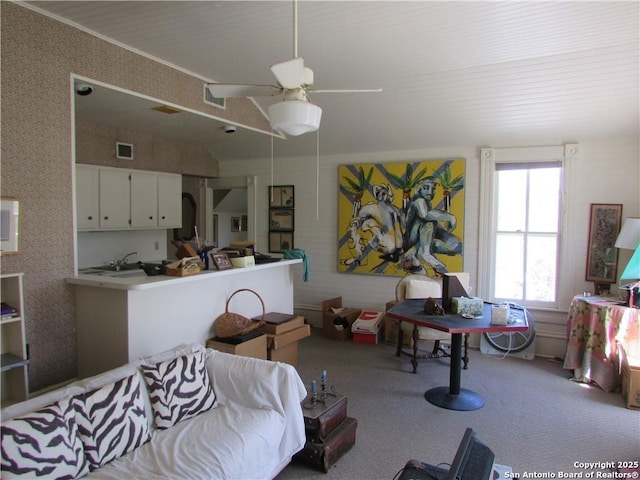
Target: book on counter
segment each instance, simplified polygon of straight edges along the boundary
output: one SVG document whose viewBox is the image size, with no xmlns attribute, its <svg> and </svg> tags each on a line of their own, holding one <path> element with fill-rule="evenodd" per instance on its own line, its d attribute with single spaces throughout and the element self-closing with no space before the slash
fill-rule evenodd
<svg viewBox="0 0 640 480">
<path fill-rule="evenodd" d="M 284 333 L 304 325 L 304 317 L 293 314 L 288 314 L 276 312 L 270 312 L 262 316 L 257 316 L 252 319 L 258 321 L 263 320 L 267 323 L 258 330 L 268 334 L 276 335 Z"/>
</svg>

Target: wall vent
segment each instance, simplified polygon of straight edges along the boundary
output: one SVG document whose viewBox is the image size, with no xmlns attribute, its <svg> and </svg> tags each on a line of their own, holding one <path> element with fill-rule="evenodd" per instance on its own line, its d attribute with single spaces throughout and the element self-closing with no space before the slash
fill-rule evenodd
<svg viewBox="0 0 640 480">
<path fill-rule="evenodd" d="M 204 103 L 214 106 L 218 108 L 226 109 L 226 99 L 224 98 L 214 97 L 209 90 L 205 84 L 204 89 Z"/>
</svg>

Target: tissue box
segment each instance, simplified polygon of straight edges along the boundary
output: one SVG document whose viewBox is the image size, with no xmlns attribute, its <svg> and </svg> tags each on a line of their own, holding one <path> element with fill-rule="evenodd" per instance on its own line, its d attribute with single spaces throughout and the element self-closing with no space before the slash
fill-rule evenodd
<svg viewBox="0 0 640 480">
<path fill-rule="evenodd" d="M 507 325 L 508 321 L 509 311 L 509 306 L 493 306 L 491 310 L 492 313 L 491 324 L 496 325 Z"/>
<path fill-rule="evenodd" d="M 483 299 L 476 297 L 469 298 L 467 297 L 452 297 L 451 302 L 451 308 L 454 313 L 462 314 L 466 315 L 479 316 L 483 314 Z"/>
</svg>

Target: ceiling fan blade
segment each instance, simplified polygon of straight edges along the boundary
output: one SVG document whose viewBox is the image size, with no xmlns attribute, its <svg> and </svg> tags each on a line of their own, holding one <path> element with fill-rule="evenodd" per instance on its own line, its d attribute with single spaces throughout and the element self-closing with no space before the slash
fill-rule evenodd
<svg viewBox="0 0 640 480">
<path fill-rule="evenodd" d="M 308 75 L 305 75 L 304 59 L 301 56 L 294 59 L 274 64 L 270 67 L 273 74 L 283 88 L 288 89 L 292 89 L 299 88 L 304 85 Z"/>
<path fill-rule="evenodd" d="M 308 93 L 363 93 L 375 93 L 382 92 L 381 88 L 377 89 L 307 89 Z"/>
<path fill-rule="evenodd" d="M 272 85 L 231 84 L 214 83 L 206 85 L 211 95 L 217 98 L 242 97 L 273 96 L 280 94 L 282 90 L 280 87 Z"/>
</svg>

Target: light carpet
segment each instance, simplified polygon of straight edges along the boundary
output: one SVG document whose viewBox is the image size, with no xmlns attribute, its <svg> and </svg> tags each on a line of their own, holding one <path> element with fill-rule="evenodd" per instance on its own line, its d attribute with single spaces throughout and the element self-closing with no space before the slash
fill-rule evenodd
<svg viewBox="0 0 640 480">
<path fill-rule="evenodd" d="M 519 478 L 559 478 L 566 473 L 582 474 L 582 478 L 603 478 L 601 473 L 587 474 L 591 472 L 610 472 L 609 463 L 640 461 L 640 412 L 626 409 L 620 393 L 607 393 L 597 387 L 571 381 L 571 373 L 563 369 L 561 363 L 542 358 L 527 360 L 509 357 L 500 360 L 470 349 L 470 369 L 462 371 L 461 386 L 481 394 L 485 400 L 484 408 L 469 412 L 452 411 L 432 405 L 424 399 L 424 392 L 431 387 L 449 385 L 449 359 L 421 360 L 417 374 L 411 373 L 410 358 L 395 356 L 395 347 L 383 344 L 367 345 L 323 339 L 320 329 L 312 329 L 312 336 L 300 342 L 298 370 L 308 389 L 312 379 L 320 385 L 321 371 L 327 370 L 329 384 L 348 397 L 348 415 L 357 419 L 358 425 L 355 445 L 326 474 L 294 461 L 282 471 L 276 480 L 324 478 L 328 479 L 392 479 L 408 460 L 414 458 L 432 464 L 451 463 L 466 427 L 473 428 L 480 439 L 494 451 L 497 463 L 510 466 Z M 603 461 L 599 468 L 581 466 Z"/>
</svg>

